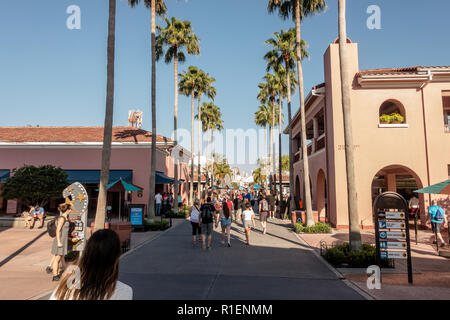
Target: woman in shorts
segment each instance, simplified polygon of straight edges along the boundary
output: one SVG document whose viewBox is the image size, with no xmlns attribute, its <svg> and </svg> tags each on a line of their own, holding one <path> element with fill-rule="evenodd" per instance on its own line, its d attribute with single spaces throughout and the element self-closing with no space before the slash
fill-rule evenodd
<svg viewBox="0 0 450 320">
<path fill-rule="evenodd" d="M 228 247 L 231 247 L 230 240 L 231 219 L 231 211 L 225 199 L 222 204 L 222 209 L 220 213 L 220 220 L 222 231 L 222 240 L 221 242 L 224 246 L 225 242 L 225 232 L 227 235 L 227 241 Z"/>
<path fill-rule="evenodd" d="M 246 235 L 246 239 L 247 245 L 250 245 L 250 233 L 251 227 L 252 225 L 254 229 L 255 227 L 255 216 L 253 210 L 251 209 L 251 205 L 249 201 L 247 201 L 245 205 L 245 209 L 242 214 L 242 219 Z"/>
<path fill-rule="evenodd" d="M 196 245 L 196 241 L 197 235 L 197 233 L 199 237 L 201 234 L 201 230 L 199 224 L 200 220 L 200 204 L 198 199 L 196 199 L 193 206 L 191 207 L 189 212 L 192 229 L 193 245 L 194 246 Z"/>
</svg>

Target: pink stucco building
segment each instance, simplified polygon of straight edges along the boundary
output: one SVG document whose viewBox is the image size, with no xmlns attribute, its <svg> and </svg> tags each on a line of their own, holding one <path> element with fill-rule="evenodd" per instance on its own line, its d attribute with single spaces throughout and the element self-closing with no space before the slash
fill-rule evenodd
<svg viewBox="0 0 450 320">
<path fill-rule="evenodd" d="M 103 138 L 103 127 L 0 127 L 0 183 L 6 179 L 11 173 L 12 169 L 21 167 L 25 165 L 52 165 L 60 167 L 68 173 L 70 183 L 78 181 L 84 184 L 87 189 L 89 197 L 89 217 L 95 214 L 98 183 L 100 175 Z M 123 211 L 125 199 L 129 199 L 132 204 L 143 204 L 148 205 L 149 187 L 151 146 L 152 142 L 151 133 L 140 129 L 128 127 L 113 127 L 112 152 L 110 170 L 110 182 L 121 179 L 142 188 L 142 192 L 134 192 L 122 194 L 116 189 L 111 188 L 108 194 L 108 204 L 112 206 L 112 215 L 117 217 L 119 209 Z M 173 158 L 169 155 L 175 143 L 170 139 L 157 135 L 157 159 L 156 168 L 157 174 L 156 187 L 157 191 L 173 191 L 173 186 L 169 184 L 158 184 L 159 180 L 167 182 L 168 178 L 174 178 L 174 171 Z M 179 167 L 180 191 L 183 200 L 187 200 L 189 192 L 187 164 L 181 163 Z M 14 214 L 20 210 L 20 205 L 13 201 L 7 201 L 0 198 L 0 212 Z M 52 201 L 47 210 L 56 208 L 56 201 Z"/>
<path fill-rule="evenodd" d="M 351 90 L 351 106 L 355 154 L 356 160 L 355 169 L 359 217 L 363 228 L 373 228 L 372 211 L 372 203 L 375 196 L 382 191 L 397 191 L 409 199 L 412 191 L 447 179 L 450 175 L 450 67 L 417 67 L 394 69 L 360 70 L 358 62 L 358 45 L 348 40 L 352 74 L 354 78 Z M 324 83 L 313 88 L 306 98 L 306 123 L 307 131 L 310 179 L 312 193 L 313 209 L 319 212 L 322 220 L 327 219 L 335 228 L 348 228 L 347 198 L 343 122 L 341 99 L 339 46 L 337 41 L 328 47 L 324 55 Z M 292 120 L 293 134 L 295 196 L 299 199 L 304 199 L 303 163 L 301 149 L 301 134 L 300 115 L 298 111 Z M 450 196 L 439 196 L 419 195 L 420 205 L 422 214 L 434 198 L 450 214 Z M 383 123 L 380 119 L 380 115 L 396 113 L 403 116 L 390 123 Z M 426 218 L 423 213 L 421 219 Z"/>
</svg>

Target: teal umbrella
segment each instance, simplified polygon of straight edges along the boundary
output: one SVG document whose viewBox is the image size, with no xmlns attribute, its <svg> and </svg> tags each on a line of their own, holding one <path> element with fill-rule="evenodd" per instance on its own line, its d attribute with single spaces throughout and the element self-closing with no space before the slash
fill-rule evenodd
<svg viewBox="0 0 450 320">
<path fill-rule="evenodd" d="M 413 192 L 419 193 L 438 194 L 443 194 L 450 195 L 450 179 L 447 180 L 422 189 L 416 190 Z"/>
</svg>

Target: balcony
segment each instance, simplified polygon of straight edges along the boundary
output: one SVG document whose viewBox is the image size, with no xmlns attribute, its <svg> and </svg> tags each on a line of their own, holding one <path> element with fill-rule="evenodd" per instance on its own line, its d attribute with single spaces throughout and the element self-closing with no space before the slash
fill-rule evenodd
<svg viewBox="0 0 450 320">
<path fill-rule="evenodd" d="M 318 138 L 316 142 L 316 151 L 319 151 L 325 148 L 325 136 L 324 134 Z"/>
</svg>

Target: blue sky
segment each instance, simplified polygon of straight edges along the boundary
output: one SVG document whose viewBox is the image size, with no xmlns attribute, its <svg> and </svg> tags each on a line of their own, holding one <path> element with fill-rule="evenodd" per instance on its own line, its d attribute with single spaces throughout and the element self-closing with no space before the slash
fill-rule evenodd
<svg viewBox="0 0 450 320">
<path fill-rule="evenodd" d="M 46 126 L 66 125 L 101 126 L 104 120 L 106 77 L 106 50 L 108 7 L 108 0 L 69 0 L 20 1 L 0 0 L 0 126 L 23 126 L 28 124 Z M 221 107 L 226 128 L 255 128 L 253 119 L 258 103 L 256 99 L 258 84 L 265 73 L 265 63 L 262 57 L 268 49 L 263 43 L 273 32 L 292 27 L 292 21 L 284 21 L 266 12 L 267 0 L 166 0 L 168 16 L 191 21 L 195 32 L 201 40 L 201 55 L 188 57 L 187 62 L 180 66 L 179 73 L 191 65 L 200 67 L 217 79 L 216 86 L 218 93 L 215 103 Z M 360 69 L 425 65 L 449 65 L 450 40 L 449 36 L 450 22 L 448 15 L 450 4 L 449 0 L 434 0 L 432 6 L 426 1 L 396 0 L 348 0 L 348 33 L 353 41 L 359 43 Z M 144 110 L 144 129 L 151 130 L 150 97 L 150 63 L 149 10 L 141 5 L 134 9 L 128 8 L 126 0 L 118 0 L 116 44 L 116 84 L 114 125 L 127 125 L 127 110 L 137 108 Z M 328 46 L 337 36 L 337 0 L 329 0 L 327 12 L 305 20 L 302 26 L 304 39 L 309 43 L 310 60 L 304 62 L 305 94 L 316 84 L 323 82 L 323 54 Z M 170 136 L 173 125 L 173 65 L 157 64 L 158 105 L 157 122 L 159 134 Z M 382 30 L 370 30 L 366 27 L 367 7 L 374 4 L 381 7 Z M 66 29 L 67 7 L 74 4 L 81 8 L 81 30 Z M 190 128 L 190 100 L 180 96 L 179 107 L 179 127 Z M 293 99 L 293 113 L 298 109 L 299 101 L 297 91 Z M 287 151 L 286 136 L 283 149 Z"/>
</svg>

